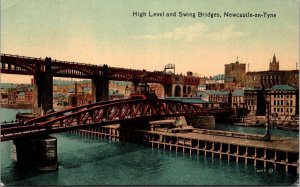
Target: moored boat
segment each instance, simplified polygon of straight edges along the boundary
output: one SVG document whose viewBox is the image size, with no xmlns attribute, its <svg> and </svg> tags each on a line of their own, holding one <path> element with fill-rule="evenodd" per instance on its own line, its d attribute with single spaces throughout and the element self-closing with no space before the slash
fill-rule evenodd
<svg viewBox="0 0 300 187">
<path fill-rule="evenodd" d="M 276 128 L 283 130 L 292 131 L 299 132 L 299 126 L 294 126 L 296 125 L 290 126 L 277 124 L 276 125 L 275 124 Z"/>
</svg>

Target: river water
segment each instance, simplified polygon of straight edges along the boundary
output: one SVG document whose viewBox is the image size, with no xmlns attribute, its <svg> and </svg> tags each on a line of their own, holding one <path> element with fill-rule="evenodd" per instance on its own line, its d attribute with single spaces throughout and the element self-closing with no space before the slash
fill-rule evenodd
<svg viewBox="0 0 300 187">
<path fill-rule="evenodd" d="M 134 144 L 121 142 L 117 142 L 101 139 L 82 137 L 75 135 L 61 133 L 52 135 L 58 138 L 58 148 L 59 170 L 51 172 L 38 172 L 18 165 L 11 161 L 10 156 L 11 142 L 5 142 L 1 143 L 1 182 L 8 186 L 11 185 L 292 185 L 298 178 L 298 173 L 285 173 L 284 171 L 264 172 L 252 165 L 246 166 L 242 163 L 229 162 L 226 160 L 213 159 L 206 157 L 173 152 L 161 149 L 160 150 Z M 1 121 L 5 121 L 13 120 L 18 110 L 4 109 L 0 107 Z M 291 132 L 291 135 L 278 131 L 279 135 L 297 137 L 299 133 Z M 217 124 L 218 129 L 229 128 L 227 124 Z M 239 127 L 230 126 L 230 130 L 241 131 L 246 131 L 246 129 L 241 130 Z M 19 110 L 23 113 L 29 111 Z M 259 129 L 258 131 L 263 133 L 263 130 Z"/>
</svg>

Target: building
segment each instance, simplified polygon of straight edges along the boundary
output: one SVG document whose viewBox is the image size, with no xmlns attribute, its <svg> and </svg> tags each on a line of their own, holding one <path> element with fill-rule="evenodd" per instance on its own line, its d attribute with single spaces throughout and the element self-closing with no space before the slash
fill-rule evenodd
<svg viewBox="0 0 300 187">
<path fill-rule="evenodd" d="M 18 104 L 32 104 L 33 102 L 33 89 L 31 85 L 27 84 L 17 84 L 5 83 L 1 83 L 0 92 L 0 103 L 3 104 L 13 104 L 11 105 Z"/>
<path fill-rule="evenodd" d="M 206 90 L 206 85 L 204 84 L 199 84 L 197 88 L 197 91 L 202 91 Z"/>
<path fill-rule="evenodd" d="M 21 92 L 17 94 L 16 103 L 21 104 L 25 103 L 25 92 Z"/>
<path fill-rule="evenodd" d="M 224 74 L 221 74 L 211 77 L 210 78 L 206 80 L 206 90 L 224 90 L 225 88 L 225 78 Z"/>
<path fill-rule="evenodd" d="M 286 70 L 284 71 L 269 71 L 251 72 L 247 72 L 245 77 L 246 81 L 245 80 L 247 88 L 248 87 L 252 87 L 261 88 L 261 85 L 263 85 L 267 88 L 271 88 L 275 85 L 289 85 L 295 87 L 299 87 L 299 70 Z"/>
<path fill-rule="evenodd" d="M 226 108 L 231 107 L 232 103 L 232 93 L 230 91 L 226 91 L 210 90 L 211 91 L 207 91 L 207 92 L 209 96 L 209 102 L 211 102 L 214 109 L 215 108 Z"/>
<path fill-rule="evenodd" d="M 269 63 L 269 71 L 248 72 L 246 73 L 245 78 L 245 86 L 248 87 L 254 87 L 259 88 L 263 85 L 267 88 L 271 88 L 275 85 L 288 85 L 299 88 L 299 70 L 279 70 L 279 61 L 276 60 L 276 56 L 274 54 L 273 61 Z"/>
<path fill-rule="evenodd" d="M 244 90 L 236 90 L 232 92 L 232 107 L 233 109 L 240 108 L 244 108 L 245 105 L 244 100 Z"/>
<path fill-rule="evenodd" d="M 1 83 L 0 86 L 1 87 L 0 90 L 0 98 L 1 104 L 3 104 L 14 103 L 15 101 L 15 93 L 17 92 L 13 91 L 16 89 L 17 85 L 18 84 L 6 83 Z M 13 98 L 13 102 L 12 100 Z"/>
<path fill-rule="evenodd" d="M 177 97 L 192 97 L 193 93 L 195 93 L 197 89 L 198 86 L 197 86 L 200 82 L 200 78 L 198 77 L 193 76 L 193 73 L 191 72 L 187 72 L 187 76 L 183 76 L 182 74 L 178 75 L 177 74 L 172 75 L 172 80 L 173 84 L 170 86 L 166 86 L 166 91 L 165 89 L 166 95 L 167 97 L 171 97 L 172 93 L 174 93 L 174 96 Z"/>
<path fill-rule="evenodd" d="M 235 63 L 225 64 L 225 80 L 229 78 L 234 78 L 235 81 L 237 85 L 242 86 L 244 85 L 244 78 L 246 70 L 246 64 L 243 63 L 239 63 L 238 58 L 237 61 Z"/>
<path fill-rule="evenodd" d="M 234 77 L 227 77 L 229 78 L 225 78 L 224 83 L 224 89 L 227 90 L 234 90 L 240 88 L 241 88 L 240 85 L 241 84 L 237 84 Z"/>
<path fill-rule="evenodd" d="M 209 106 L 211 103 L 200 98 L 192 97 L 170 97 L 166 99 L 170 100 L 174 100 L 177 101 L 184 102 L 199 106 L 199 107 L 204 108 L 209 108 Z"/>
<path fill-rule="evenodd" d="M 275 85 L 270 89 L 266 89 L 248 88 L 244 90 L 244 95 L 245 107 L 249 110 L 252 115 L 263 116 L 267 115 L 268 108 L 269 106 L 270 112 L 273 116 L 291 117 L 299 114 L 299 91 L 298 89 L 288 85 Z"/>
<path fill-rule="evenodd" d="M 288 85 L 274 85 L 270 93 L 271 102 L 271 110 L 270 112 L 275 116 L 281 116 L 285 118 L 288 117 L 294 116 L 299 113 L 299 92 L 300 91 L 295 88 Z"/>
<path fill-rule="evenodd" d="M 250 88 L 246 88 L 244 91 L 244 99 L 245 107 L 249 110 L 251 115 L 258 115 L 256 116 L 266 115 L 266 103 L 268 99 L 268 97 L 269 89 Z"/>
<path fill-rule="evenodd" d="M 270 59 L 269 70 L 272 71 L 279 71 L 279 61 L 276 60 L 276 57 L 274 53 L 273 59 L 272 63 Z"/>
</svg>

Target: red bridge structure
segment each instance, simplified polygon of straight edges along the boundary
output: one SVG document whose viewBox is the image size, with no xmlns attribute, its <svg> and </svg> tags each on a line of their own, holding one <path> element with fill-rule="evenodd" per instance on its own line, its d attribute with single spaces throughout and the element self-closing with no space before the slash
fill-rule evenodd
<svg viewBox="0 0 300 187">
<path fill-rule="evenodd" d="M 129 125 L 139 123 L 140 126 L 146 122 L 155 120 L 159 120 L 171 117 L 212 114 L 214 111 L 202 108 L 196 105 L 178 101 L 162 99 L 158 99 L 154 93 L 149 92 L 149 86 L 143 78 L 138 87 L 136 93 L 130 95 L 129 99 L 104 101 L 82 106 L 69 108 L 61 111 L 51 113 L 19 123 L 1 126 L 1 142 L 6 141 L 13 140 L 12 158 L 18 161 L 42 170 L 52 170 L 58 168 L 56 139 L 47 135 L 54 133 L 70 131 L 88 128 L 100 127 L 111 124 L 124 124 Z M 227 112 L 224 108 L 223 112 Z"/>
<path fill-rule="evenodd" d="M 1 73 L 10 74 L 30 75 L 33 76 L 34 84 L 33 86 L 35 98 L 34 105 L 34 109 L 41 109 L 44 113 L 53 108 L 53 77 L 66 77 L 75 78 L 92 79 L 92 93 L 94 97 L 94 103 L 108 99 L 109 84 L 109 80 L 126 81 L 130 81 L 137 85 L 141 76 L 144 75 L 147 82 L 150 83 L 159 83 L 163 85 L 167 96 L 176 96 L 181 97 L 187 90 L 191 91 L 191 86 L 195 87 L 199 84 L 200 78 L 191 76 L 184 76 L 169 74 L 165 72 L 153 72 L 142 70 L 127 69 L 123 68 L 109 67 L 105 64 L 102 66 L 87 64 L 62 61 L 53 60 L 47 57 L 45 59 L 21 56 L 5 54 L 1 54 Z"/>
<path fill-rule="evenodd" d="M 53 133 L 64 132 L 81 129 L 99 127 L 115 123 L 131 125 L 131 123 L 138 124 L 147 121 L 160 120 L 169 117 L 183 116 L 206 115 L 215 112 L 209 109 L 203 109 L 198 106 L 178 101 L 170 100 L 147 98 L 149 99 L 131 99 L 104 101 L 88 105 L 66 109 L 62 111 L 50 113 L 21 123 L 1 126 L 1 142 L 6 141 L 13 140 L 12 155 L 12 159 L 24 165 L 40 170 L 55 170 L 58 168 L 57 149 L 57 138 L 48 136 L 48 135 Z"/>
<path fill-rule="evenodd" d="M 14 140 L 20 138 L 29 137 L 42 136 L 54 133 L 63 132 L 87 128 L 103 126 L 111 124 L 134 122 L 135 121 L 147 121 L 160 120 L 169 117 L 187 116 L 196 115 L 205 115 L 217 112 L 211 109 L 204 109 L 194 105 L 182 102 L 162 99 L 125 99 L 123 100 L 117 100 L 105 101 L 88 105 L 66 109 L 61 111 L 48 114 L 18 124 L 8 125 L 1 125 L 1 142 L 3 141 Z M 223 112 L 227 112 L 224 108 Z"/>
</svg>

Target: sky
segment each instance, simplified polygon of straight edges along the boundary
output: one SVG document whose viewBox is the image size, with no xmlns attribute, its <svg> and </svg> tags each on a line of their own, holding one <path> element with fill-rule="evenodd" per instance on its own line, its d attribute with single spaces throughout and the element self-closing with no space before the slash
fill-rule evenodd
<svg viewBox="0 0 300 187">
<path fill-rule="evenodd" d="M 186 74 L 188 70 L 203 76 L 209 76 L 224 73 L 224 64 L 233 63 L 238 58 L 240 63 L 249 63 L 249 71 L 256 71 L 268 70 L 270 61 L 275 53 L 280 63 L 280 70 L 286 70 L 295 69 L 299 59 L 299 0 L 150 0 L 35 0 L 1 0 L 1 53 L 43 58 L 48 57 L 59 60 L 95 64 L 99 65 L 106 64 L 113 67 L 121 67 L 135 69 L 145 69 L 149 71 L 163 70 L 165 65 L 170 63 L 176 65 L 176 73 Z M 242 13 L 277 14 L 272 18 L 262 17 L 242 18 L 224 17 L 224 12 L 235 13 Z M 1 82 L 29 83 L 32 77 L 1 74 Z M 209 13 L 219 13 L 221 17 L 198 17 L 198 12 Z M 188 13 L 195 13 L 195 18 L 190 16 L 184 17 L 179 17 L 179 12 Z M 165 17 L 149 17 L 149 11 L 151 15 L 164 11 Z M 147 16 L 134 16 L 134 12 L 145 12 Z M 167 17 L 166 13 L 176 13 L 175 17 Z"/>
</svg>

